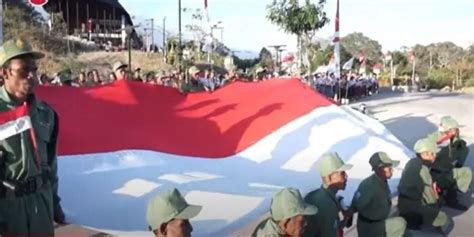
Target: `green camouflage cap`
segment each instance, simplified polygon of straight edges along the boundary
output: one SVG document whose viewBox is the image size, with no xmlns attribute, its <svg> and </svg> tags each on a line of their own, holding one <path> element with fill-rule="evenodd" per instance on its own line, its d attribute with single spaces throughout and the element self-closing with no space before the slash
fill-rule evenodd
<svg viewBox="0 0 474 237">
<path fill-rule="evenodd" d="M 438 148 L 435 141 L 433 139 L 425 138 L 424 138 L 417 141 L 414 146 L 414 149 L 416 153 L 431 152 L 436 153 L 438 152 Z"/>
<path fill-rule="evenodd" d="M 369 161 L 369 163 L 372 167 L 373 171 L 374 170 L 380 167 L 384 167 L 389 166 L 396 167 L 398 166 L 400 162 L 396 160 L 392 160 L 385 152 L 377 152 L 372 155 Z"/>
<path fill-rule="evenodd" d="M 190 219 L 198 215 L 202 208 L 201 206 L 189 205 L 177 189 L 174 189 L 161 193 L 150 201 L 147 208 L 147 212 L 146 216 L 148 224 L 152 231 L 158 229 L 163 223 L 167 223 L 173 219 L 181 219 L 185 220 Z"/>
<path fill-rule="evenodd" d="M 299 191 L 299 190 L 291 188 L 284 188 L 275 194 L 272 199 L 271 208 L 271 215 L 274 220 L 278 221 L 288 219 L 300 215 L 306 216 L 309 215 L 315 215 L 318 211 L 317 207 L 309 204 L 305 203 Z"/>
<path fill-rule="evenodd" d="M 65 69 L 57 73 L 57 77 L 59 78 L 59 81 L 63 83 L 68 81 L 72 81 L 72 73 L 71 69 Z"/>
<path fill-rule="evenodd" d="M 33 51 L 31 47 L 28 42 L 20 39 L 14 39 L 6 42 L 0 47 L 0 65 L 3 65 L 9 60 L 16 57 L 26 55 L 30 55 L 35 59 L 39 59 L 44 57 L 44 54 L 39 52 Z"/>
<path fill-rule="evenodd" d="M 460 128 L 461 127 L 457 121 L 453 118 L 450 116 L 445 116 L 441 118 L 441 123 L 440 125 L 443 131 L 450 131 L 448 130 L 453 129 Z"/>
<path fill-rule="evenodd" d="M 353 165 L 344 163 L 337 153 L 328 153 L 323 156 L 317 164 L 317 170 L 320 174 L 323 177 L 327 176 L 334 172 L 341 171 L 345 171 L 350 169 L 354 166 Z"/>
<path fill-rule="evenodd" d="M 190 67 L 188 71 L 190 75 L 195 75 L 195 74 L 200 72 L 200 70 L 195 66 L 191 66 L 193 67 Z"/>
<path fill-rule="evenodd" d="M 118 61 L 114 63 L 113 67 L 113 71 L 115 71 L 121 68 L 128 67 L 128 64 L 126 64 L 120 61 Z"/>
</svg>

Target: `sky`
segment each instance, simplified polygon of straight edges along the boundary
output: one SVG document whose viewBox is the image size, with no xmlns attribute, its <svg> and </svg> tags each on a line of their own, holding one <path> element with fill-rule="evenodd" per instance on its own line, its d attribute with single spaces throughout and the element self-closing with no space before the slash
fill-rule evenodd
<svg viewBox="0 0 474 237">
<path fill-rule="evenodd" d="M 466 47 L 474 42 L 474 0 L 340 0 L 341 37 L 353 32 L 361 32 L 365 35 L 378 41 L 382 46 L 384 51 L 398 49 L 403 46 L 412 46 L 416 44 L 427 44 L 446 41 L 451 41 L 460 46 Z M 237 50 L 258 52 L 262 47 L 279 44 L 287 45 L 288 49 L 293 52 L 296 48 L 296 37 L 285 33 L 266 19 L 266 7 L 273 0 L 208 0 L 211 23 L 222 22 L 223 29 L 223 41 L 229 48 Z M 162 41 L 160 29 L 165 16 L 168 33 L 176 35 L 178 31 L 178 0 L 118 0 L 134 18 L 134 24 L 146 24 L 145 19 L 154 18 L 157 25 L 155 40 L 159 45 Z M 325 10 L 331 19 L 331 23 L 316 33 L 317 37 L 328 38 L 334 36 L 334 19 L 336 11 L 336 0 L 326 0 Z M 182 0 L 182 7 L 190 9 L 204 8 L 204 0 Z M 182 14 L 182 29 L 192 22 L 190 13 L 186 12 Z M 218 29 L 215 33 L 218 40 L 221 36 Z M 193 37 L 189 34 L 183 34 L 187 37 Z M 319 0 L 310 0 L 314 3 Z"/>
</svg>

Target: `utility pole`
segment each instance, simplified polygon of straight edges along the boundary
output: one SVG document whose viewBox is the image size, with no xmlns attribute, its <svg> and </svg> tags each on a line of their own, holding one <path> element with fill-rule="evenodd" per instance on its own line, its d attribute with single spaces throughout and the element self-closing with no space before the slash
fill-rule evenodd
<svg viewBox="0 0 474 237">
<path fill-rule="evenodd" d="M 162 37 L 163 43 L 162 41 L 163 45 L 163 57 L 166 58 L 166 15 L 163 19 L 163 39 Z"/>
<path fill-rule="evenodd" d="M 152 17 L 151 22 L 151 45 L 152 51 L 153 53 L 155 48 L 154 45 L 154 20 Z"/>
</svg>

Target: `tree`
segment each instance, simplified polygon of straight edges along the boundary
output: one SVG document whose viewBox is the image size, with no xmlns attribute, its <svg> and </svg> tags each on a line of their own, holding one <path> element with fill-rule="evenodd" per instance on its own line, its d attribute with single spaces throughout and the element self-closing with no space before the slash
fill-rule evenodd
<svg viewBox="0 0 474 237">
<path fill-rule="evenodd" d="M 310 61 L 309 54 L 304 49 L 308 48 L 317 30 L 329 23 L 329 19 L 323 10 L 326 0 L 319 0 L 317 4 L 311 3 L 310 0 L 305 0 L 305 5 L 300 6 L 298 0 L 273 0 L 272 4 L 267 6 L 267 19 L 278 26 L 287 33 L 294 34 L 297 36 L 298 40 L 299 58 L 302 59 L 304 55 L 308 62 Z M 308 63 L 307 63 L 310 71 L 312 66 Z"/>
<path fill-rule="evenodd" d="M 201 60 L 201 45 L 205 43 L 205 38 L 207 35 L 206 30 L 202 27 L 203 23 L 202 22 L 204 18 L 202 11 L 199 8 L 194 10 L 185 8 L 182 12 L 186 12 L 188 11 L 192 12 L 191 17 L 192 23 L 185 26 L 186 30 L 191 32 L 193 35 L 194 40 L 193 41 L 195 45 L 195 46 L 191 48 L 193 49 L 192 53 L 192 57 L 198 59 L 196 60 Z"/>
<path fill-rule="evenodd" d="M 261 66 L 265 66 L 265 67 L 269 68 L 273 67 L 274 62 L 271 54 L 265 47 L 263 47 L 260 52 L 259 55 L 259 63 Z"/>
<path fill-rule="evenodd" d="M 376 62 L 380 61 L 382 57 L 382 47 L 379 42 L 368 37 L 359 32 L 355 32 L 348 35 L 342 38 L 341 41 L 342 46 L 352 55 L 356 55 L 361 52 L 362 52 L 369 61 Z"/>
</svg>

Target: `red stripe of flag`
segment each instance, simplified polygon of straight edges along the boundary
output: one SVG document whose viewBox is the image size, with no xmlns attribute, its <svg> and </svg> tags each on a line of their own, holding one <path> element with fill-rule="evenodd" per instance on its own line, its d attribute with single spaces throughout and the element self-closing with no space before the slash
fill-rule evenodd
<svg viewBox="0 0 474 237">
<path fill-rule="evenodd" d="M 0 124 L 3 124 L 8 122 L 13 121 L 21 117 L 27 116 L 28 114 L 28 109 L 26 105 L 22 105 L 14 109 L 2 112 L 0 112 Z"/>
</svg>

